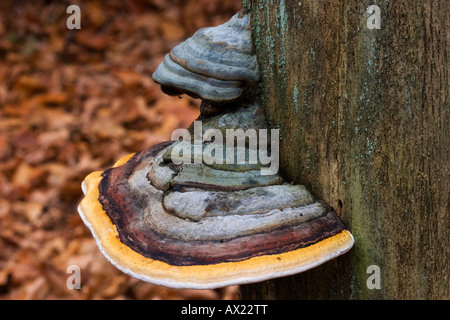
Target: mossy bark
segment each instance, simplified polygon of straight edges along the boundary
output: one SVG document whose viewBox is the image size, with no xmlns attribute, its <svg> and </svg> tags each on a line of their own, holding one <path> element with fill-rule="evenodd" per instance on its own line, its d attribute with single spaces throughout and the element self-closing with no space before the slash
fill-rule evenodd
<svg viewBox="0 0 450 320">
<path fill-rule="evenodd" d="M 253 12 L 253 37 L 262 75 L 261 86 L 262 103 L 271 128 L 280 128 L 280 165 L 283 175 L 287 180 L 306 185 L 316 195 L 333 207 L 355 237 L 355 245 L 349 253 L 312 270 L 295 276 L 242 286 L 239 291 L 243 299 L 450 299 L 450 227 L 449 212 L 450 182 L 449 175 L 450 143 L 449 68 L 450 48 L 449 1 L 387 1 L 249 0 L 242 3 Z M 366 24 L 367 19 L 366 8 L 375 3 L 381 10 L 381 29 L 369 29 Z M 381 289 L 369 289 L 367 268 L 372 265 L 380 267 Z"/>
</svg>

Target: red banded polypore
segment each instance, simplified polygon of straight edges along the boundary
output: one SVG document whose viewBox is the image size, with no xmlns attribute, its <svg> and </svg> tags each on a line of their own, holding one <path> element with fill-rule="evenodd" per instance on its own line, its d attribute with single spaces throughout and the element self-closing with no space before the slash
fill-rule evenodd
<svg viewBox="0 0 450 320">
<path fill-rule="evenodd" d="M 171 156 L 176 142 L 171 141 L 160 144 L 121 159 L 111 168 L 103 172 L 95 172 L 86 177 L 82 185 L 85 196 L 79 206 L 79 214 L 90 229 L 101 251 L 111 263 L 124 272 L 142 280 L 169 287 L 202 289 L 249 283 L 295 274 L 315 267 L 348 251 L 353 246 L 353 237 L 330 207 L 317 199 L 303 186 L 286 183 L 278 173 L 262 174 L 265 162 L 260 159 L 255 163 L 207 163 L 195 161 L 177 162 Z M 250 15 L 241 12 L 224 25 L 204 30 L 195 34 L 192 39 L 174 49 L 154 75 L 155 80 L 167 91 L 178 94 L 187 93 L 204 99 L 199 120 L 203 121 L 202 132 L 216 128 L 220 134 L 232 129 L 267 131 L 267 126 L 256 95 L 243 94 L 259 80 L 259 70 L 251 43 Z M 270 139 L 271 152 L 278 151 L 277 140 Z M 250 154 L 249 145 L 243 145 L 244 154 Z M 207 142 L 199 148 L 210 149 Z M 200 66 L 197 61 L 209 60 Z M 189 61 L 181 58 L 185 54 Z"/>
<path fill-rule="evenodd" d="M 119 160 L 114 167 L 103 172 L 94 172 L 84 180 L 83 189 L 86 195 L 79 207 L 80 215 L 93 234 L 102 253 L 120 270 L 137 278 L 157 284 L 180 288 L 214 288 L 228 285 L 248 283 L 294 274 L 315 267 L 348 251 L 353 246 L 353 238 L 330 208 L 320 201 L 316 201 L 304 187 L 281 183 L 248 187 L 240 185 L 233 191 L 216 189 L 211 191 L 209 183 L 192 187 L 189 183 L 161 188 L 156 187 L 148 177 L 155 163 L 165 168 L 162 156 L 170 143 L 164 143 Z"/>
</svg>

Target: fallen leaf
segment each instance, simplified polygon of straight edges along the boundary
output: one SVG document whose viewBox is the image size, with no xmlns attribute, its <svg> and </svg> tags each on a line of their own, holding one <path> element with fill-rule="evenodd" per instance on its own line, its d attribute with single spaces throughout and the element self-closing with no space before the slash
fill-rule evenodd
<svg viewBox="0 0 450 320">
<path fill-rule="evenodd" d="M 167 40 L 172 41 L 176 41 L 180 39 L 185 35 L 185 31 L 176 21 L 170 20 L 164 20 L 166 21 L 162 21 L 160 27 L 163 35 Z"/>
<path fill-rule="evenodd" d="M 17 80 L 14 85 L 14 89 L 20 91 L 21 91 L 29 95 L 36 92 L 42 91 L 46 89 L 45 82 L 43 82 L 42 78 L 32 75 L 21 75 Z"/>
<path fill-rule="evenodd" d="M 77 42 L 81 45 L 87 48 L 100 51 L 105 49 L 112 43 L 113 39 L 111 36 L 102 34 L 96 34 L 86 29 L 83 29 L 78 32 L 77 32 L 75 37 Z"/>
<path fill-rule="evenodd" d="M 52 92 L 48 93 L 42 94 L 37 97 L 36 98 L 37 102 L 43 105 L 47 105 L 54 106 L 65 104 L 68 101 L 69 97 L 67 93 L 65 92 Z"/>
</svg>

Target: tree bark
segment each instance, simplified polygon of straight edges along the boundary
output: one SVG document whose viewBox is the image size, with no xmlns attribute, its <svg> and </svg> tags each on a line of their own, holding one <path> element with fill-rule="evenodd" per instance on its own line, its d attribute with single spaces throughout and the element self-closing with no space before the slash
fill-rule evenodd
<svg viewBox="0 0 450 320">
<path fill-rule="evenodd" d="M 294 276 L 243 286 L 239 290 L 242 299 L 450 299 L 450 268 L 449 199 L 450 195 L 449 162 L 450 133 L 449 76 L 450 2 L 435 0 L 402 1 L 372 0 L 348 1 L 290 0 L 244 0 L 243 5 L 252 11 L 254 43 L 261 69 L 261 99 L 270 127 L 280 129 L 280 165 L 283 176 L 289 181 L 305 185 L 317 196 L 333 207 L 355 237 L 355 244 L 350 252 L 317 268 Z M 366 24 L 367 19 L 366 8 L 375 3 L 381 10 L 381 29 L 369 29 Z M 371 275 L 370 265 L 379 266 L 381 288 L 377 289 L 367 285 Z"/>
</svg>

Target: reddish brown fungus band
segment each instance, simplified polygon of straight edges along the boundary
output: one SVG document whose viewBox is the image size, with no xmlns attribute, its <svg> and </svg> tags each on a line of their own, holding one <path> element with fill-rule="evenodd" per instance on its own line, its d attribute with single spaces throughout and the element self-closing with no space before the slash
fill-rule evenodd
<svg viewBox="0 0 450 320">
<path fill-rule="evenodd" d="M 146 198 L 135 195 L 126 182 L 133 173 L 136 166 L 150 157 L 154 157 L 164 148 L 173 142 L 164 142 L 135 154 L 130 160 L 121 166 L 109 169 L 104 172 L 99 187 L 99 200 L 108 216 L 117 229 L 120 241 L 124 244 L 145 257 L 165 262 L 170 265 L 179 266 L 207 265 L 225 262 L 234 262 L 246 260 L 257 256 L 278 254 L 309 246 L 339 233 L 345 229 L 342 223 L 330 207 L 319 217 L 299 225 L 282 227 L 255 234 L 234 237 L 228 239 L 205 241 L 182 241 L 165 237 L 159 234 L 143 223 L 135 223 L 143 220 L 146 203 Z"/>
</svg>

